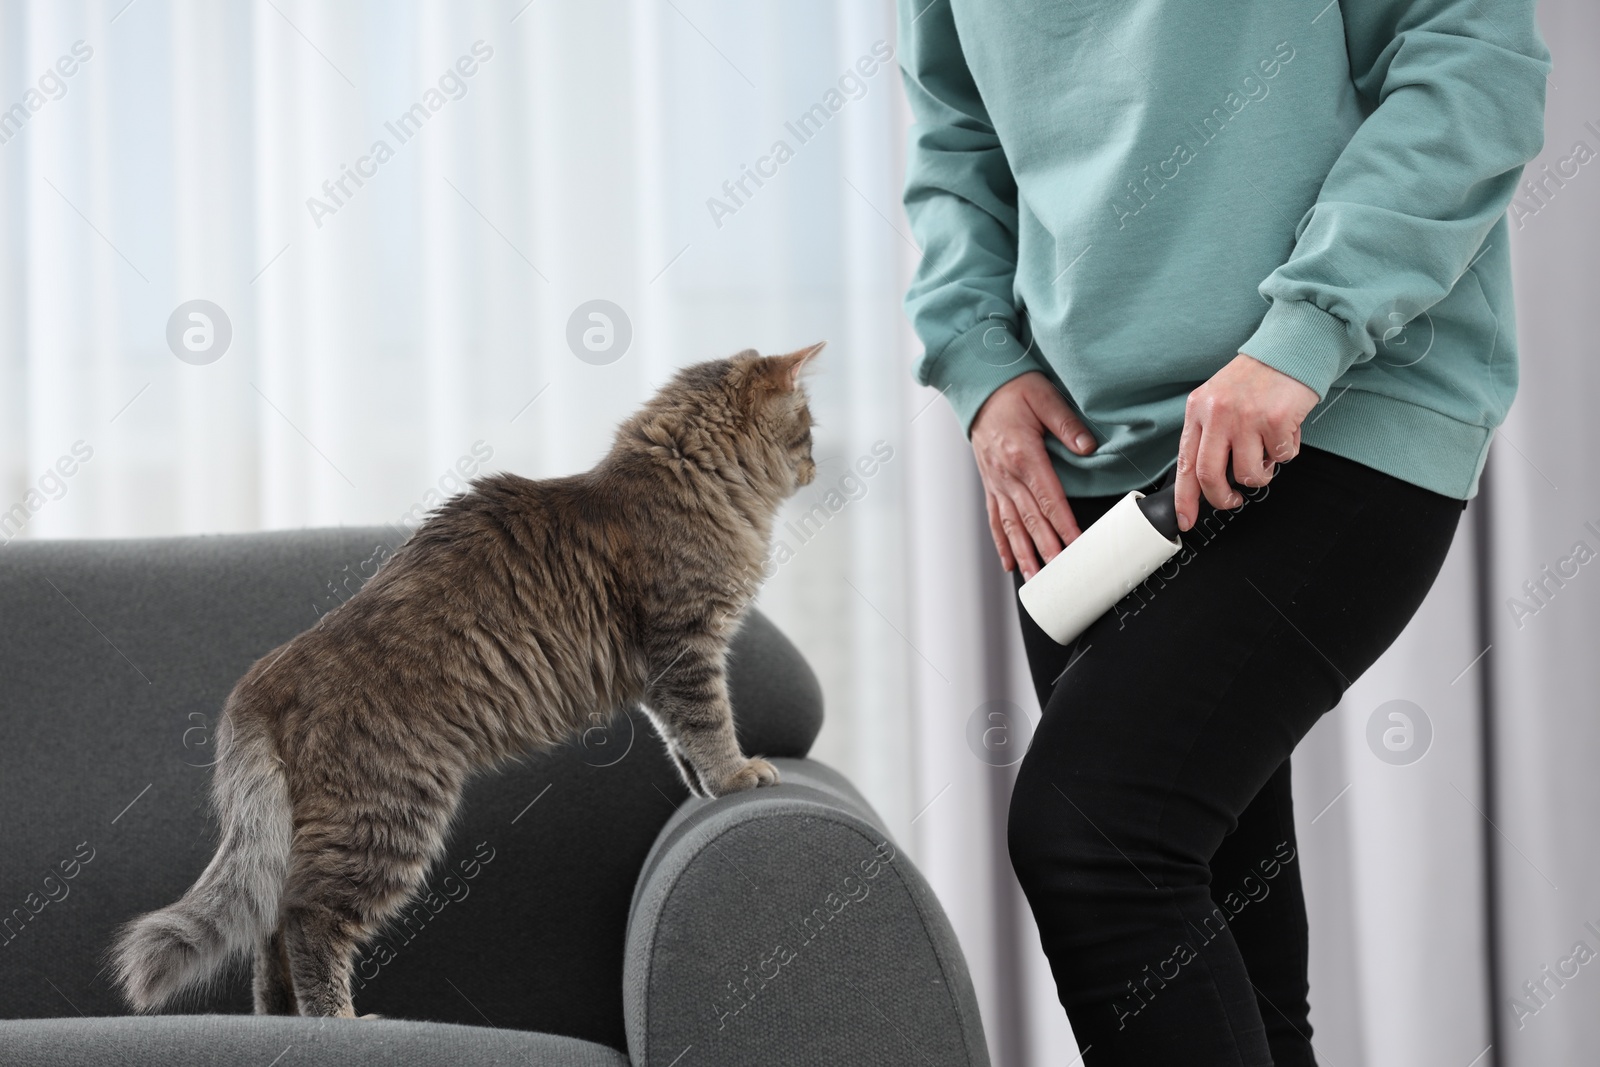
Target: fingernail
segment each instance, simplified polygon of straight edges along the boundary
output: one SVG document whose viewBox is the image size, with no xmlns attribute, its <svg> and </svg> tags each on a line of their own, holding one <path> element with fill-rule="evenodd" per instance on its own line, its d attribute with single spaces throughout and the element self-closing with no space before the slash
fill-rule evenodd
<svg viewBox="0 0 1600 1067">
<path fill-rule="evenodd" d="M 1094 444 L 1093 440 L 1088 434 L 1080 434 L 1075 439 L 1075 444 L 1080 451 L 1088 451 L 1092 449 Z"/>
</svg>

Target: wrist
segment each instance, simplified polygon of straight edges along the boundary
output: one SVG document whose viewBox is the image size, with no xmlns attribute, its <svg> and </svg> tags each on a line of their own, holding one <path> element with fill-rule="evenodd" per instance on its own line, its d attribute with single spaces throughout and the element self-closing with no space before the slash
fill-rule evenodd
<svg viewBox="0 0 1600 1067">
<path fill-rule="evenodd" d="M 1294 379 L 1314 392 L 1318 401 L 1325 397 L 1331 385 L 1360 355 L 1361 348 L 1350 336 L 1349 328 L 1343 320 L 1308 301 L 1288 299 L 1275 299 L 1254 333 L 1240 348 L 1239 352 Z"/>
</svg>

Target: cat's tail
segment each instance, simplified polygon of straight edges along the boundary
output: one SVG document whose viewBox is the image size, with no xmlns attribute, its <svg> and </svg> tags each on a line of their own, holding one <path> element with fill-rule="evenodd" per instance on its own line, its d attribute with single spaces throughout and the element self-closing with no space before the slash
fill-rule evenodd
<svg viewBox="0 0 1600 1067">
<path fill-rule="evenodd" d="M 292 839 L 292 819 L 286 776 L 262 720 L 231 707 L 218 734 L 218 753 L 213 790 L 222 825 L 222 838 L 216 853 L 195 884 L 176 903 L 133 920 L 121 929 L 111 952 L 112 975 L 131 1005 L 140 1012 L 156 1011 L 178 992 L 211 975 L 234 954 L 252 949 L 275 927 Z"/>
</svg>

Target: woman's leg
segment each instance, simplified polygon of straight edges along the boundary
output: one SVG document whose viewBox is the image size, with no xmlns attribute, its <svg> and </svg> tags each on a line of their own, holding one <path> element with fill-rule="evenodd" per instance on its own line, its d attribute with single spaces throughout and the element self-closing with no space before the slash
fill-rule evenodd
<svg viewBox="0 0 1600 1067">
<path fill-rule="evenodd" d="M 1230 929 L 1254 988 L 1274 1067 L 1314 1067 L 1308 997 L 1308 931 L 1294 823 L 1289 760 L 1285 760 L 1239 816 L 1237 829 L 1226 837 L 1211 859 L 1210 897 L 1228 913 Z"/>
<path fill-rule="evenodd" d="M 1235 887 L 1211 877 L 1219 851 L 1239 876 L 1268 862 L 1272 894 L 1287 889 L 1296 864 L 1269 839 L 1289 824 L 1286 761 L 1297 742 L 1398 635 L 1426 595 L 1448 551 L 1463 504 L 1309 446 L 1231 513 L 1203 508 L 1176 566 L 1165 569 L 1085 631 L 1052 692 L 1014 789 L 1009 836 L 1013 864 L 1032 907 L 1059 992 L 1090 1067 L 1118 1064 L 1271 1065 L 1268 1034 L 1243 950 L 1250 948 L 1261 976 L 1303 971 L 1303 938 L 1276 936 L 1301 913 L 1295 891 L 1224 908 Z M 1243 825 L 1252 839 L 1223 851 L 1224 842 Z M 1271 998 L 1292 1025 L 1299 1008 Z"/>
<path fill-rule="evenodd" d="M 1290 760 L 1285 761 L 1239 817 L 1239 827 L 1226 837 L 1210 861 L 1212 897 L 1230 913 L 1230 926 L 1256 994 L 1275 1067 L 1295 1067 L 1312 1063 L 1308 994 L 1308 928 L 1300 878 L 1290 782 Z M 1047 704 L 1059 678 L 1078 653 L 1078 647 L 1057 645 L 1017 604 L 1020 626 L 1033 683 L 1042 709 Z M 1070 502 L 1080 528 L 1087 528 L 1119 500 L 1121 496 L 1077 497 Z M 1142 598 L 1133 598 L 1121 607 L 1124 616 Z M 1014 571 L 1014 586 L 1021 587 L 1021 573 Z"/>
<path fill-rule="evenodd" d="M 1212 897 L 1230 912 L 1230 925 L 1256 994 L 1275 1067 L 1298 1067 L 1313 1064 L 1308 995 L 1308 931 L 1293 818 L 1289 759 L 1285 761 L 1239 817 L 1238 828 L 1226 837 L 1210 861 Z M 1074 648 L 1057 645 L 1018 606 L 1030 670 L 1042 706 L 1048 703 L 1055 682 L 1072 660 Z M 1093 520 L 1079 516 L 1084 526 Z M 1075 514 L 1082 510 L 1074 499 Z M 1090 512 L 1097 517 L 1105 508 Z M 1107 508 L 1116 498 L 1107 498 Z"/>
<path fill-rule="evenodd" d="M 1226 837 L 1210 861 L 1212 897 L 1228 911 L 1230 926 L 1255 992 L 1275 1067 L 1313 1065 L 1308 994 L 1308 930 L 1293 817 L 1289 759 L 1285 761 L 1239 817 L 1239 827 Z M 1057 680 L 1077 655 L 1077 646 L 1059 646 L 1017 605 L 1030 672 L 1041 706 L 1047 705 Z M 1114 496 L 1071 500 L 1079 526 L 1086 528 L 1120 498 Z M 1013 584 L 1020 587 L 1022 577 L 1016 572 Z"/>
</svg>

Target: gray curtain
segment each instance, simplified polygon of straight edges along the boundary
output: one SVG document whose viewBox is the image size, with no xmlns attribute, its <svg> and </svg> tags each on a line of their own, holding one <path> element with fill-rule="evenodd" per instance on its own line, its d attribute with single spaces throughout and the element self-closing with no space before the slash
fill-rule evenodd
<svg viewBox="0 0 1600 1067">
<path fill-rule="evenodd" d="M 1517 1067 L 1600 1061 L 1600 861 L 1594 848 L 1600 789 L 1594 761 L 1600 750 L 1600 459 L 1600 433 L 1595 408 L 1600 389 L 1594 309 L 1600 278 L 1600 10 L 1592 0 L 1545 0 L 1538 16 L 1555 58 L 1548 96 L 1545 151 L 1531 166 L 1512 228 L 1522 374 L 1518 397 L 1494 451 L 1489 589 L 1491 699 L 1495 831 L 1485 838 L 1492 843 L 1501 1063 Z"/>
</svg>

